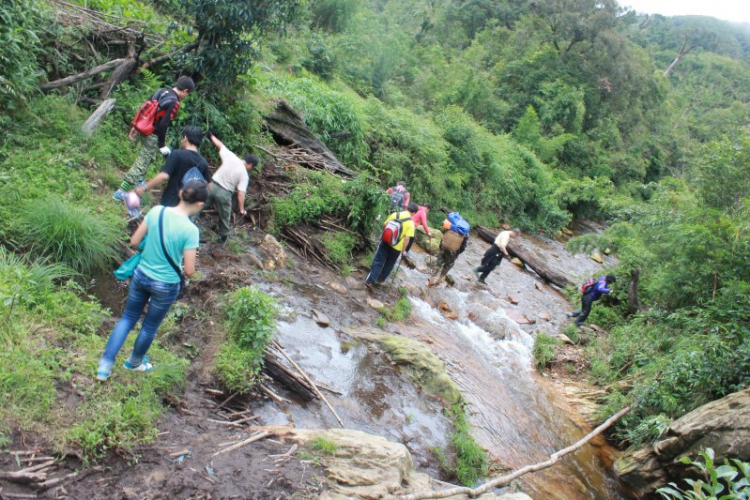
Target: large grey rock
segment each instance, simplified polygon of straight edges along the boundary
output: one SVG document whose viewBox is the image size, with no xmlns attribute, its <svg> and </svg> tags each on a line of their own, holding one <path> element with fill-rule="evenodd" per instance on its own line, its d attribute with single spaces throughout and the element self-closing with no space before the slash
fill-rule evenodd
<svg viewBox="0 0 750 500">
<path fill-rule="evenodd" d="M 428 236 L 421 224 L 415 231 L 416 244 L 418 245 L 428 253 L 432 255 L 437 255 L 443 235 L 438 229 L 430 228 L 430 235 Z"/>
<path fill-rule="evenodd" d="M 750 460 L 750 389 L 745 389 L 700 407 L 672 423 L 662 437 L 652 446 L 627 451 L 615 464 L 615 471 L 619 477 L 632 491 L 637 496 L 643 496 L 664 485 L 669 481 L 683 476 L 687 467 L 679 462 L 680 457 L 688 455 L 694 458 L 699 452 L 709 447 L 714 449 L 717 463 L 722 463 L 725 458 L 736 458 L 746 461 Z"/>
<path fill-rule="evenodd" d="M 303 446 L 319 438 L 335 443 L 335 450 L 331 455 L 320 455 L 320 462 L 324 470 L 325 490 L 320 498 L 330 500 L 357 499 L 387 499 L 418 492 L 432 491 L 433 487 L 431 478 L 427 474 L 416 472 L 410 453 L 403 444 L 393 442 L 381 437 L 354 430 L 343 429 L 315 430 L 294 429 L 286 427 L 268 428 L 274 430 L 278 436 L 301 442 Z M 490 492 L 479 497 L 482 500 L 532 500 L 524 493 L 514 493 L 497 496 Z M 448 497 L 452 500 L 464 500 L 466 495 Z"/>
<path fill-rule="evenodd" d="M 283 268 L 287 260 L 287 256 L 281 244 L 272 235 L 267 234 L 264 238 L 259 248 L 263 256 L 263 267 L 267 270 L 273 270 Z"/>
</svg>

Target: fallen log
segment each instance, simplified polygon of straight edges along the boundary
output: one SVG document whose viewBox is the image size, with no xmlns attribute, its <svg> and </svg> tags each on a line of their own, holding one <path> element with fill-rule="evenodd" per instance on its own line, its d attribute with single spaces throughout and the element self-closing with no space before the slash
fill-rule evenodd
<svg viewBox="0 0 750 500">
<path fill-rule="evenodd" d="M 80 129 L 89 136 L 92 136 L 95 131 L 103 120 L 114 108 L 116 100 L 112 98 L 104 100 L 84 123 Z"/>
<path fill-rule="evenodd" d="M 533 270 L 543 279 L 561 288 L 574 285 L 574 282 L 561 272 L 550 268 L 543 260 L 532 251 L 524 247 L 523 244 L 511 241 L 506 248 L 511 256 L 519 259 L 527 266 Z M 493 243 L 499 233 L 480 226 L 476 226 L 477 234 L 485 241 L 489 243 Z"/>
<path fill-rule="evenodd" d="M 298 113 L 284 100 L 278 100 L 275 109 L 264 117 L 266 126 L 272 133 L 280 145 L 291 145 L 314 154 L 316 160 L 322 161 L 324 169 L 333 174 L 350 179 L 356 177 L 356 172 L 344 166 L 326 146 L 315 135 L 306 125 L 302 116 Z"/>
<path fill-rule="evenodd" d="M 309 384 L 298 375 L 294 373 L 281 363 L 279 357 L 274 353 L 266 350 L 264 357 L 263 371 L 270 377 L 279 382 L 306 401 L 310 401 L 316 398 L 317 396 Z"/>
<path fill-rule="evenodd" d="M 552 466 L 565 456 L 578 450 L 607 429 L 625 415 L 631 411 L 631 407 L 627 407 L 612 416 L 599 426 L 580 440 L 568 447 L 553 453 L 548 460 L 524 467 L 512 473 L 493 479 L 474 489 L 467 487 L 456 487 L 445 490 L 411 494 L 399 497 L 402 500 L 419 500 L 437 498 L 446 498 L 459 495 L 466 495 L 470 498 L 476 498 L 491 490 L 508 484 L 526 474 L 545 469 Z"/>
<path fill-rule="evenodd" d="M 119 58 L 97 66 L 81 73 L 40 85 L 40 89 L 45 92 L 51 90 L 69 85 L 94 76 L 101 73 L 115 68 L 126 62 L 126 59 Z"/>
<path fill-rule="evenodd" d="M 45 481 L 47 477 L 47 473 L 38 473 L 16 472 L 0 472 L 0 479 L 1 479 L 21 484 L 25 484 L 38 483 Z"/>
</svg>

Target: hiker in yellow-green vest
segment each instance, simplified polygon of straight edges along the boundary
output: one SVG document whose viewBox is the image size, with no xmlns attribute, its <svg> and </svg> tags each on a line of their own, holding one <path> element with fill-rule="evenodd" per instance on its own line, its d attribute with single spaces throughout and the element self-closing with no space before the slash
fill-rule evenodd
<svg viewBox="0 0 750 500">
<path fill-rule="evenodd" d="M 416 203 L 409 203 L 407 210 L 392 213 L 385 221 L 383 226 L 384 230 L 369 273 L 366 279 L 366 284 L 368 288 L 376 284 L 382 284 L 387 280 L 399 257 L 405 252 L 405 248 L 416 233 L 412 217 L 419 209 Z"/>
</svg>

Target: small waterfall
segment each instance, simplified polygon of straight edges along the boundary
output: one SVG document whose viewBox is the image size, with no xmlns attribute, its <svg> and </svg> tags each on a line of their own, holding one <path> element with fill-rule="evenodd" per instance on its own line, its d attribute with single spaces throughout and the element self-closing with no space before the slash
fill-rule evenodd
<svg viewBox="0 0 750 500">
<path fill-rule="evenodd" d="M 419 298 L 411 298 L 414 310 L 413 316 L 420 319 L 421 334 L 430 336 L 434 349 L 444 362 L 451 376 L 465 395 L 476 440 L 505 466 L 516 468 L 547 459 L 551 453 L 576 441 L 585 434 L 555 404 L 554 396 L 533 369 L 533 336 L 525 331 L 500 308 L 493 310 L 484 307 L 482 318 L 472 321 L 461 315 L 461 319 L 453 321 L 446 318 L 437 310 Z M 552 468 L 526 477 L 523 481 L 529 493 L 536 498 L 582 499 L 587 498 L 620 499 L 616 483 L 606 475 L 595 448 L 590 446 L 573 456 L 565 459 Z M 479 307 L 468 293 L 445 289 L 440 292 L 459 311 L 475 310 Z M 477 323 L 490 327 L 492 334 Z"/>
</svg>

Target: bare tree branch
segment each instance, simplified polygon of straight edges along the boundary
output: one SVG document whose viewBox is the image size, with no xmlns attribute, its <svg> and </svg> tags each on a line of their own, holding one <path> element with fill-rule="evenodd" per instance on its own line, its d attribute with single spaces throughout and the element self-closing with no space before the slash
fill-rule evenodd
<svg viewBox="0 0 750 500">
<path fill-rule="evenodd" d="M 140 66 L 139 70 L 146 69 L 159 64 L 166 61 L 171 58 L 181 53 L 185 53 L 198 47 L 199 45 L 199 41 L 194 41 L 176 50 L 150 60 L 146 62 Z"/>
<path fill-rule="evenodd" d="M 571 453 L 575 452 L 607 429 L 625 415 L 631 411 L 631 407 L 627 407 L 612 416 L 586 436 L 577 442 L 570 446 L 554 453 L 550 456 L 549 460 L 524 467 L 510 474 L 493 479 L 479 487 L 474 489 L 466 487 L 457 487 L 442 491 L 436 491 L 417 493 L 399 497 L 402 500 L 417 500 L 437 498 L 445 498 L 457 495 L 464 494 L 471 498 L 475 498 L 495 488 L 506 485 L 525 474 L 538 471 L 552 466 L 559 461 L 559 459 Z"/>
<path fill-rule="evenodd" d="M 692 50 L 698 46 L 696 45 L 692 45 L 689 47 L 687 47 L 688 39 L 688 34 L 686 34 L 683 43 L 677 56 L 669 66 L 665 72 L 663 76 L 667 77 L 671 72 L 679 61 Z"/>
<path fill-rule="evenodd" d="M 103 72 L 113 69 L 123 63 L 128 59 L 118 58 L 90 69 L 84 72 L 51 82 L 40 85 L 40 89 L 45 92 L 56 88 L 63 87 L 91 77 Z"/>
</svg>

